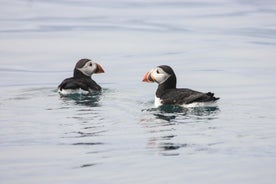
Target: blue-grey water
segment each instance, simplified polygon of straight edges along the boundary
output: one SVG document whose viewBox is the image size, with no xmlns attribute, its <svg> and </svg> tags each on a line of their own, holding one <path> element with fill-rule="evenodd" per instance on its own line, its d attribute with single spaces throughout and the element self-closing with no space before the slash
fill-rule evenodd
<svg viewBox="0 0 276 184">
<path fill-rule="evenodd" d="M 0 8 L 0 139 L 0 183 L 6 184 L 23 183 L 29 184 L 46 183 L 140 184 L 189 183 L 239 183 L 272 184 L 276 183 L 276 0 L 270 0 L 174 0 L 170 1 L 156 0 L 151 1 L 73 0 L 2 0 Z M 185 110 L 175 107 L 167 107 L 157 108 L 153 106 L 156 84 L 141 83 L 145 72 L 161 64 L 171 65 L 178 78 L 178 87 L 184 87 L 206 92 L 211 91 L 220 97 L 217 108 L 197 108 Z M 92 76 L 104 88 L 101 93 L 84 96 L 77 95 L 62 99 L 57 92 L 56 88 L 63 79 L 71 76 L 75 63 L 82 58 L 91 58 L 103 66 L 106 73 Z"/>
</svg>

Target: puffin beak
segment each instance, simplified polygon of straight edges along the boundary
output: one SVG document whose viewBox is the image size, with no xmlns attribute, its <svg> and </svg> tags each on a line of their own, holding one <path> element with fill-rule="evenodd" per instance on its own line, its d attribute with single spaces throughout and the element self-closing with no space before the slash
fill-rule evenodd
<svg viewBox="0 0 276 184">
<path fill-rule="evenodd" d="M 97 68 L 95 73 L 104 73 L 104 71 L 102 67 L 102 66 L 97 63 L 96 64 Z"/>
<path fill-rule="evenodd" d="M 148 71 L 150 72 L 147 72 L 144 76 L 142 81 L 145 82 L 154 82 L 155 81 L 153 77 L 151 76 L 151 72 L 153 71 Z"/>
</svg>

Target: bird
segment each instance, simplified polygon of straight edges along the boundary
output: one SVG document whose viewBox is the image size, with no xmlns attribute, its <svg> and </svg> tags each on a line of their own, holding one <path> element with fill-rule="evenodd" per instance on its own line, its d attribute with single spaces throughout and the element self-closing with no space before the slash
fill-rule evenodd
<svg viewBox="0 0 276 184">
<path fill-rule="evenodd" d="M 178 105 L 186 107 L 190 107 L 203 106 L 217 101 L 219 98 L 214 96 L 214 93 L 210 92 L 205 93 L 186 88 L 176 88 L 177 79 L 175 74 L 173 70 L 170 66 L 166 65 L 161 65 L 145 73 L 145 74 L 142 81 L 145 82 L 156 82 L 158 85 L 158 87 L 155 94 L 155 102 L 154 102 L 156 107 L 163 105 Z"/>
<path fill-rule="evenodd" d="M 104 73 L 104 71 L 101 65 L 89 59 L 83 58 L 85 59 L 81 59 L 76 63 L 73 74 L 73 77 L 68 78 L 64 79 L 58 87 L 58 92 L 62 95 L 67 95 L 75 93 L 87 94 L 94 91 L 99 91 L 101 90 L 101 86 L 99 85 L 91 78 L 92 74 L 96 73 L 94 74 Z"/>
</svg>

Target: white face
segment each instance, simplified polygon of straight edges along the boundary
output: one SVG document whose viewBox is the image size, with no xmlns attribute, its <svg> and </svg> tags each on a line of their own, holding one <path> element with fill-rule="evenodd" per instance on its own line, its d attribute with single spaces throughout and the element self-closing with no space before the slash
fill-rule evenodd
<svg viewBox="0 0 276 184">
<path fill-rule="evenodd" d="M 161 68 L 158 67 L 154 69 L 150 72 L 151 74 L 151 78 L 152 76 L 153 80 L 159 84 L 161 84 L 167 80 L 170 76 L 171 75 L 167 73 Z"/>
<path fill-rule="evenodd" d="M 87 62 L 82 68 L 76 68 L 83 73 L 85 75 L 90 77 L 97 69 L 97 64 L 95 62 L 91 61 Z"/>
</svg>

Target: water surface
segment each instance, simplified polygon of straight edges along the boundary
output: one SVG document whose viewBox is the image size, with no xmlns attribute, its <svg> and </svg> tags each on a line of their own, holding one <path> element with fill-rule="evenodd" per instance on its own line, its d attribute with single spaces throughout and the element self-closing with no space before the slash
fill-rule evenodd
<svg viewBox="0 0 276 184">
<path fill-rule="evenodd" d="M 21 1 L 13 0 L 2 2 L 0 9 L 0 63 L 0 127 L 0 179 L 1 183 L 146 183 L 275 183 L 276 166 L 276 130 L 275 121 L 276 87 L 275 83 L 276 73 L 276 4 L 274 0 L 256 1 L 223 0 L 193 1 L 122 1 L 66 1 L 62 0 L 48 1 Z M 157 108 L 153 106 L 156 84 L 146 84 L 141 82 L 145 72 L 163 63 L 173 67 L 178 79 L 178 86 L 190 88 L 201 91 L 211 91 L 221 98 L 216 108 L 204 108 L 182 109 L 178 107 L 165 107 Z M 84 96 L 77 95 L 65 98 L 58 95 L 56 88 L 63 79 L 71 76 L 75 63 L 82 58 L 94 59 L 102 65 L 106 73 L 92 77 L 103 87 L 103 92 Z"/>
</svg>

